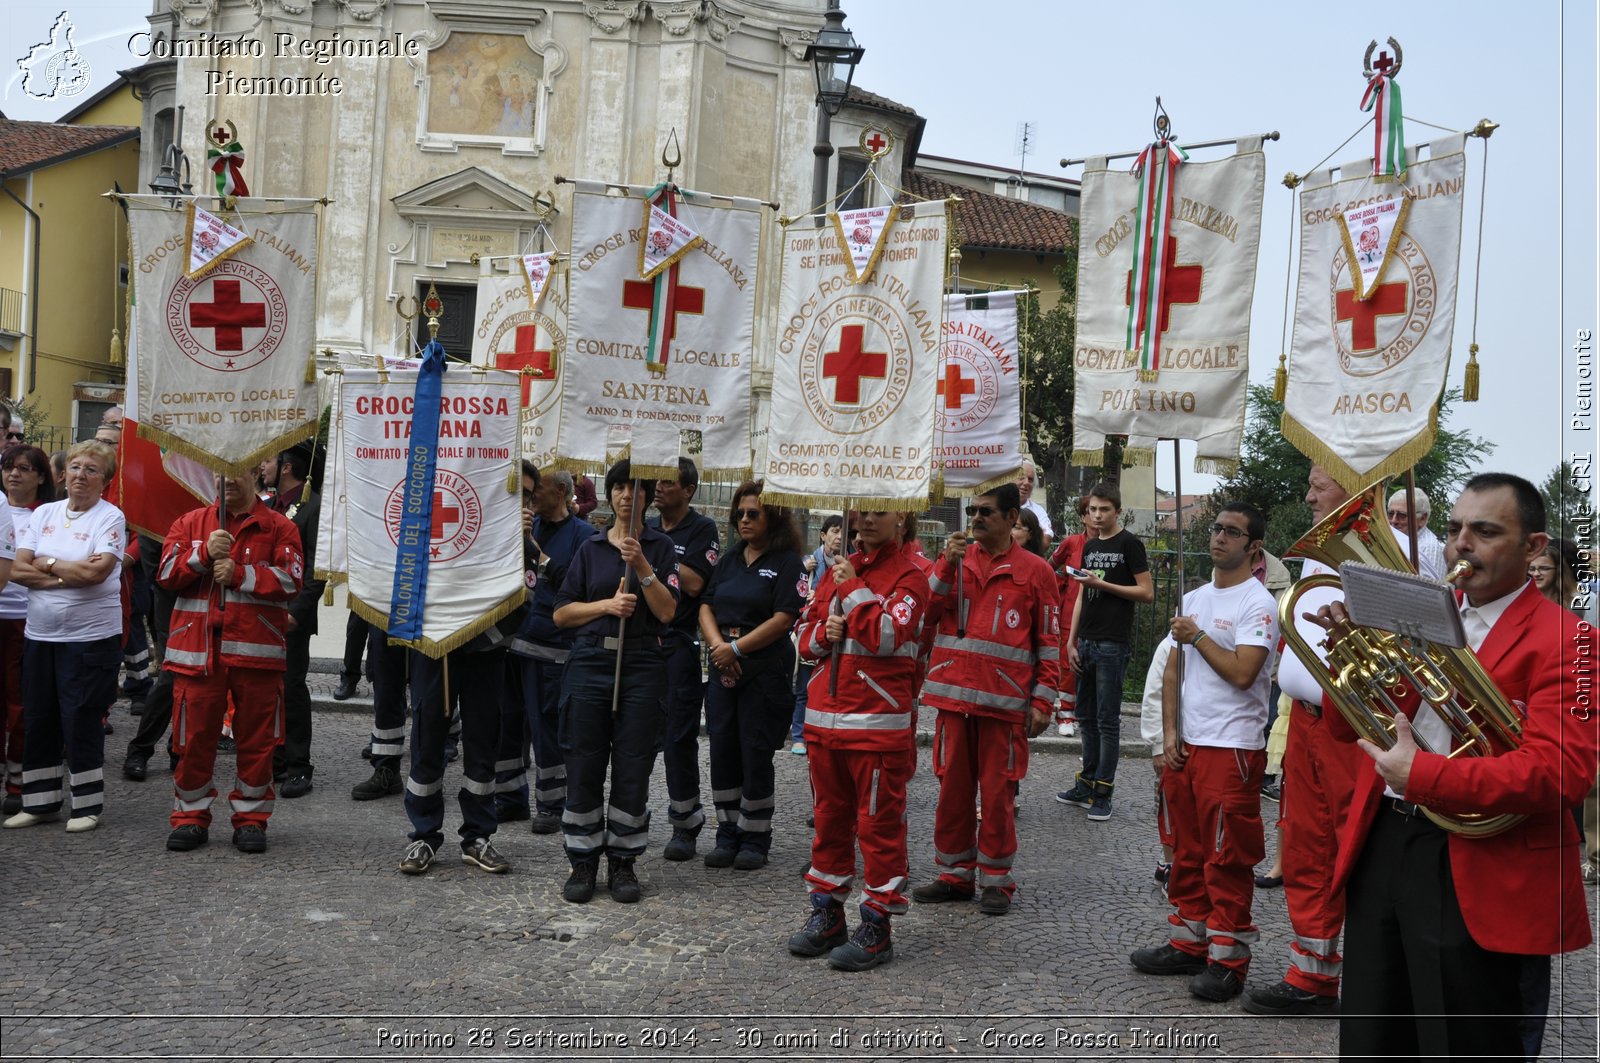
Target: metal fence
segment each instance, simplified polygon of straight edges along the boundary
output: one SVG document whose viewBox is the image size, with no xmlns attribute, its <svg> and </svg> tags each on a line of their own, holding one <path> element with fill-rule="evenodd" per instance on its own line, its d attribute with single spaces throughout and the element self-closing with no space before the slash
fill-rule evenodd
<svg viewBox="0 0 1600 1063">
<path fill-rule="evenodd" d="M 1137 701 L 1141 698 L 1149 665 L 1157 644 L 1168 635 L 1172 619 L 1176 614 L 1182 598 L 1178 578 L 1178 554 L 1176 550 L 1147 548 L 1147 556 L 1155 594 L 1152 603 L 1136 603 L 1134 621 L 1130 642 L 1131 651 L 1124 686 L 1124 699 Z M 1191 589 L 1210 580 L 1211 562 L 1208 554 L 1200 552 L 1183 552 L 1184 578 Z"/>
<path fill-rule="evenodd" d="M 75 442 L 79 441 L 79 435 L 70 427 L 23 422 L 24 443 L 31 446 L 36 446 L 50 455 L 58 450 L 66 450 Z M 94 438 L 92 429 L 80 438 Z"/>
</svg>

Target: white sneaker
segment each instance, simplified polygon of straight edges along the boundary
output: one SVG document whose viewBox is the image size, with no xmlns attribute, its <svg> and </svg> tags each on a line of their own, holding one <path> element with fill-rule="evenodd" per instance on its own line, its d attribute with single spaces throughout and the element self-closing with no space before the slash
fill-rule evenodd
<svg viewBox="0 0 1600 1063">
<path fill-rule="evenodd" d="M 88 832 L 97 828 L 101 819 L 101 815 L 95 814 L 94 815 L 76 816 L 69 819 L 66 828 L 66 832 L 73 833 Z"/>
<path fill-rule="evenodd" d="M 30 827 L 58 819 L 58 813 L 46 813 L 40 814 L 24 811 L 16 814 L 6 819 L 3 824 L 4 829 L 14 829 Z"/>
<path fill-rule="evenodd" d="M 1069 722 L 1063 722 L 1057 725 L 1058 734 L 1063 737 L 1073 737 L 1075 733 L 1075 727 L 1073 723 Z"/>
</svg>

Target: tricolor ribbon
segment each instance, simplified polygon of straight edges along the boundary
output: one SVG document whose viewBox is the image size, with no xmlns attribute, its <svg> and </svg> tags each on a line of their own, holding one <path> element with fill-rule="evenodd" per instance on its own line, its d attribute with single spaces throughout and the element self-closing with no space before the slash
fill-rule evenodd
<svg viewBox="0 0 1600 1063">
<path fill-rule="evenodd" d="M 1177 169 L 1189 156 L 1169 140 L 1162 139 L 1150 144 L 1136 159 L 1133 171 L 1139 174 L 1139 191 L 1135 222 L 1134 260 L 1130 279 L 1126 343 L 1128 351 L 1138 350 L 1140 362 L 1138 375 L 1141 380 L 1154 380 L 1159 369 L 1160 355 L 1160 308 L 1163 304 L 1163 291 L 1175 251 L 1169 238 L 1174 200 L 1173 187 Z"/>
<path fill-rule="evenodd" d="M 215 182 L 218 195 L 224 197 L 246 197 L 250 194 L 242 172 L 242 168 L 245 158 L 244 150 L 239 142 L 233 141 L 220 150 L 213 148 L 208 150 L 209 165 L 215 176 Z"/>
<path fill-rule="evenodd" d="M 403 490 L 394 579 L 387 633 L 391 641 L 417 642 L 422 636 L 430 553 L 432 517 L 443 378 L 446 354 L 438 340 L 432 340 L 424 349 L 414 396 L 414 411 Z"/>
<path fill-rule="evenodd" d="M 1399 177 L 1405 171 L 1405 153 L 1401 94 L 1399 84 L 1389 74 L 1377 73 L 1369 80 L 1361 105 L 1363 112 L 1372 111 L 1374 115 L 1374 177 Z"/>
<path fill-rule="evenodd" d="M 656 274 L 653 280 L 652 306 L 649 317 L 646 368 L 654 373 L 665 374 L 668 354 L 675 332 L 675 306 L 677 298 L 680 267 L 675 260 L 669 268 Z M 653 205 L 671 217 L 676 217 L 676 186 L 664 183 L 651 190 L 646 198 Z"/>
</svg>

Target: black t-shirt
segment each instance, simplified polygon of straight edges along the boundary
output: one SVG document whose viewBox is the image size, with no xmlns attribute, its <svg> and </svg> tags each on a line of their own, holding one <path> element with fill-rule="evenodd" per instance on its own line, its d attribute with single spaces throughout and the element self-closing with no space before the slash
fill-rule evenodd
<svg viewBox="0 0 1600 1063">
<path fill-rule="evenodd" d="M 555 611 L 572 602 L 597 602 L 613 597 L 627 568 L 617 547 L 602 533 L 583 543 L 572 560 L 554 603 Z M 656 574 L 676 599 L 679 595 L 676 557 L 670 539 L 658 530 L 645 527 L 637 538 L 641 549 Z M 661 636 L 665 627 L 650 609 L 635 581 L 632 592 L 640 597 L 634 613 L 627 623 L 626 637 Z M 574 630 L 574 637 L 595 635 L 613 637 L 618 634 L 618 618 L 608 615 L 594 619 Z"/>
<path fill-rule="evenodd" d="M 720 629 L 735 628 L 747 633 L 780 612 L 798 617 L 804 607 L 806 584 L 800 557 L 789 551 L 769 551 L 758 557 L 753 565 L 746 565 L 744 544 L 737 543 L 721 557 L 700 602 L 711 607 Z M 790 643 L 785 635 L 750 656 L 784 651 Z"/>
<path fill-rule="evenodd" d="M 664 532 L 672 541 L 680 569 L 691 569 L 700 575 L 708 586 L 719 557 L 719 536 L 716 521 L 690 507 L 685 517 L 671 529 Z M 698 614 L 700 598 L 682 592 L 680 587 L 679 603 L 671 627 L 692 636 L 698 634 Z M 646 526 L 661 530 L 662 518 L 658 515 L 647 519 Z"/>
<path fill-rule="evenodd" d="M 1148 571 L 1146 551 L 1141 539 L 1124 529 L 1109 538 L 1090 538 L 1085 543 L 1081 567 L 1110 583 L 1122 586 L 1135 586 L 1137 575 Z M 1077 635 L 1081 639 L 1126 643 L 1130 641 L 1135 603 L 1131 600 L 1096 588 L 1086 587 L 1083 592 Z"/>
</svg>

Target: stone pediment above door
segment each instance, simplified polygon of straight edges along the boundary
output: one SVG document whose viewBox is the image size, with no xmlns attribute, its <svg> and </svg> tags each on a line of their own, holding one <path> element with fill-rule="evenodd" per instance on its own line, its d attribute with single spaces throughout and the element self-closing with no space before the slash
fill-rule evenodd
<svg viewBox="0 0 1600 1063">
<path fill-rule="evenodd" d="M 408 284 L 402 278 L 409 266 L 441 280 L 473 281 L 479 271 L 478 260 L 487 257 L 512 256 L 536 249 L 535 234 L 555 213 L 553 192 L 534 193 L 514 185 L 478 167 L 469 167 L 406 191 L 391 199 L 397 214 L 407 227 L 406 238 L 390 247 L 390 298 L 410 294 Z"/>
</svg>

